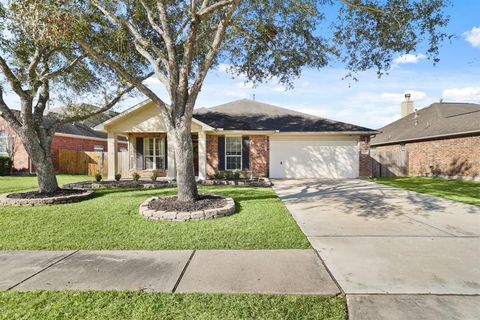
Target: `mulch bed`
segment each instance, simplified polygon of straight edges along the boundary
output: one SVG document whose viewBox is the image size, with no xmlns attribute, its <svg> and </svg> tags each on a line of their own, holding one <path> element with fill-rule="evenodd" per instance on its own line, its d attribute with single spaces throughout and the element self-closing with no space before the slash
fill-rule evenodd
<svg viewBox="0 0 480 320">
<path fill-rule="evenodd" d="M 143 188 L 147 189 L 152 188 L 158 188 L 175 187 L 176 185 L 173 181 L 168 181 L 158 180 L 160 181 L 142 180 L 137 181 L 129 180 L 121 180 L 119 181 L 102 181 L 98 182 L 94 181 L 87 181 L 71 183 L 63 185 L 64 188 L 68 188 L 83 189 L 87 190 L 92 189 L 102 189 L 131 188 Z"/>
<path fill-rule="evenodd" d="M 17 199 L 42 199 L 60 197 L 73 195 L 77 195 L 85 193 L 85 190 L 73 189 L 59 189 L 59 190 L 53 193 L 46 193 L 35 191 L 15 193 L 8 194 L 7 196 L 8 198 Z"/>
<path fill-rule="evenodd" d="M 194 202 L 178 202 L 176 196 L 166 197 L 162 197 L 153 200 L 148 204 L 148 208 L 152 210 L 159 211 L 168 211 L 191 212 L 219 208 L 223 207 L 227 204 L 227 200 L 220 196 L 206 194 L 204 195 L 200 195 L 198 200 Z"/>
</svg>

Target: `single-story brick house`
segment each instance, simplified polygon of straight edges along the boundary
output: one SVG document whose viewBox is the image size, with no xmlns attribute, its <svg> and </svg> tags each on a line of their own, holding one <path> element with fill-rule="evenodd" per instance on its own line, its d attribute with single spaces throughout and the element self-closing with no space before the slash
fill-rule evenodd
<svg viewBox="0 0 480 320">
<path fill-rule="evenodd" d="M 192 133 L 196 174 L 201 179 L 209 178 L 217 171 L 245 171 L 254 176 L 277 178 L 355 178 L 369 173 L 368 143 L 370 135 L 377 133 L 374 130 L 333 120 L 325 119 L 248 99 L 244 99 L 214 107 L 196 109 L 193 116 Z M 95 129 L 108 133 L 108 164 L 109 180 L 118 170 L 114 142 L 121 136 L 129 138 L 129 164 L 130 172 L 134 171 L 147 178 L 154 171 L 160 176 L 174 178 L 176 174 L 173 149 L 168 143 L 168 139 L 159 110 L 151 101 L 145 101 L 98 125 Z"/>
<path fill-rule="evenodd" d="M 436 176 L 466 178 L 477 178 L 480 174 L 480 104 L 468 103 L 450 103 L 444 102 L 434 103 L 427 107 L 416 111 L 413 107 L 413 102 L 407 94 L 406 99 L 402 104 L 402 118 L 380 129 L 380 133 L 371 139 L 371 153 L 405 150 L 408 155 L 408 175 L 415 176 Z"/>
<path fill-rule="evenodd" d="M 52 158 L 55 170 L 59 170 L 59 150 L 63 149 L 79 151 L 107 151 L 107 136 L 104 132 L 96 131 L 92 128 L 94 125 L 118 114 L 112 111 L 93 119 L 81 123 L 65 124 L 59 127 L 52 142 Z M 28 155 L 19 137 L 2 117 L 0 117 L 0 156 L 11 156 L 13 161 L 13 170 L 17 172 L 33 172 L 34 170 Z M 126 150 L 128 145 L 126 139 L 122 139 L 118 141 L 117 150 Z M 18 110 L 13 110 L 17 117 L 21 114 Z"/>
</svg>

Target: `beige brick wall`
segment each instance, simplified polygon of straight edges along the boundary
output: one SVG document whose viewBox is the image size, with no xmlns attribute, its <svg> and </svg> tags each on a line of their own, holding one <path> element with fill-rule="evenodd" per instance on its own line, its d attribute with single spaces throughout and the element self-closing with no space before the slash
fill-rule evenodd
<svg viewBox="0 0 480 320">
<path fill-rule="evenodd" d="M 480 175 L 480 136 L 472 136 L 468 137 L 464 137 L 427 141 L 407 143 L 405 145 L 409 159 L 409 175 L 413 176 L 424 175 L 458 176 L 471 177 L 476 177 Z M 378 151 L 395 151 L 400 150 L 400 145 L 392 145 L 376 147 Z"/>
</svg>

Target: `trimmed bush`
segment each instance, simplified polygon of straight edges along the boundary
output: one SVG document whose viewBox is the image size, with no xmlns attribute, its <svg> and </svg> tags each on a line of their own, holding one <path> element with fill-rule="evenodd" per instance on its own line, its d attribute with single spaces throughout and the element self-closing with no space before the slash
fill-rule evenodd
<svg viewBox="0 0 480 320">
<path fill-rule="evenodd" d="M 152 181 L 156 181 L 158 177 L 157 172 L 153 172 L 151 176 L 150 177 Z"/>
<path fill-rule="evenodd" d="M 115 174 L 114 178 L 116 181 L 120 181 L 121 177 L 122 177 L 121 174 Z"/>
<path fill-rule="evenodd" d="M 98 173 L 96 174 L 95 175 L 95 179 L 98 183 L 99 182 L 102 180 L 102 175 Z"/>
<path fill-rule="evenodd" d="M 7 175 L 11 173 L 13 161 L 8 157 L 2 157 L 4 156 L 0 157 L 0 175 Z"/>
<path fill-rule="evenodd" d="M 139 181 L 140 177 L 140 176 L 137 172 L 133 172 L 132 175 L 132 179 L 135 181 Z"/>
</svg>

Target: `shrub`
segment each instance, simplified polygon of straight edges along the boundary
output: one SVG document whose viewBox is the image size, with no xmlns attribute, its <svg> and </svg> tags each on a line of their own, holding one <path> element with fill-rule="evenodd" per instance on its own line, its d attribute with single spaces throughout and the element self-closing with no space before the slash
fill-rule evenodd
<svg viewBox="0 0 480 320">
<path fill-rule="evenodd" d="M 98 183 L 99 182 L 102 180 L 102 175 L 100 173 L 96 173 L 95 175 L 95 179 Z"/>
<path fill-rule="evenodd" d="M 232 179 L 234 175 L 233 176 L 233 172 L 229 171 L 225 171 L 224 174 L 224 179 L 228 180 Z"/>
<path fill-rule="evenodd" d="M 224 175 L 223 176 L 223 172 L 217 171 L 213 174 L 213 176 L 214 178 L 218 180 L 218 179 L 222 179 Z"/>
<path fill-rule="evenodd" d="M 156 181 L 158 177 L 157 172 L 153 172 L 151 176 L 150 175 L 150 179 L 153 181 Z"/>
<path fill-rule="evenodd" d="M 132 179 L 135 181 L 139 181 L 140 177 L 140 176 L 137 172 L 133 172 L 132 175 Z"/>
<path fill-rule="evenodd" d="M 122 177 L 121 174 L 115 174 L 114 179 L 117 181 L 119 181 L 121 178 Z"/>
<path fill-rule="evenodd" d="M 0 157 L 0 175 L 7 175 L 11 173 L 13 161 L 8 157 L 2 157 L 4 156 Z"/>
<path fill-rule="evenodd" d="M 235 171 L 233 174 L 233 178 L 237 180 L 240 179 L 241 175 L 241 172 L 239 171 Z"/>
</svg>

